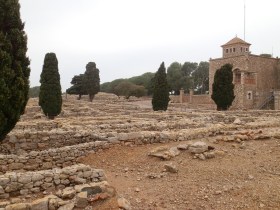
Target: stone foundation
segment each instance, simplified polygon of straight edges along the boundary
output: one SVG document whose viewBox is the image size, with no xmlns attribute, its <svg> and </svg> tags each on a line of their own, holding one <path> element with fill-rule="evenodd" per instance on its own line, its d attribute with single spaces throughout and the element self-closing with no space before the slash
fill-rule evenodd
<svg viewBox="0 0 280 210">
<path fill-rule="evenodd" d="M 61 169 L 55 168 L 51 170 L 47 170 L 32 172 L 27 172 L 23 173 L 19 172 L 10 172 L 0 176 L 0 199 L 6 199 L 11 196 L 22 195 L 26 195 L 31 193 L 35 193 L 42 192 L 46 190 L 50 190 L 63 189 L 68 186 L 72 186 L 78 184 L 84 184 L 90 182 L 98 182 L 106 180 L 103 170 L 98 169 L 94 169 L 86 165 L 81 164 L 77 165 L 74 165 L 70 167 L 66 167 Z"/>
</svg>

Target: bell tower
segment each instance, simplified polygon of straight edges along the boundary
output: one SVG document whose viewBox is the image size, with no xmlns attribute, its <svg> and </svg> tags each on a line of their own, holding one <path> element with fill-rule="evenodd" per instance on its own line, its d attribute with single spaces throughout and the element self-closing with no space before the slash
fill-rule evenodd
<svg viewBox="0 0 280 210">
<path fill-rule="evenodd" d="M 251 44 L 246 42 L 243 40 L 237 37 L 235 37 L 225 44 L 221 46 L 223 50 L 223 58 L 233 57 L 235 56 L 246 55 L 250 54 L 250 49 L 249 49 Z"/>
</svg>

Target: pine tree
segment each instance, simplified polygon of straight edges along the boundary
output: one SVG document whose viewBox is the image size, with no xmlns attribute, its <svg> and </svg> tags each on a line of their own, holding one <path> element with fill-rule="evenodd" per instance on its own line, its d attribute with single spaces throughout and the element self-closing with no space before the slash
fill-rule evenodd
<svg viewBox="0 0 280 210">
<path fill-rule="evenodd" d="M 87 93 L 89 95 L 89 99 L 92 103 L 94 97 L 100 90 L 100 82 L 99 71 L 96 67 L 96 64 L 93 62 L 89 62 L 86 66 L 86 70 L 84 76 L 84 88 Z"/>
<path fill-rule="evenodd" d="M 217 70 L 214 76 L 214 82 L 212 85 L 212 92 L 213 90 L 211 97 L 215 102 L 217 106 L 217 110 L 226 110 L 231 106 L 234 99 L 235 98 L 234 93 L 234 84 L 232 83 L 233 79 L 232 65 L 230 64 L 226 64 L 221 67 L 221 68 Z"/>
<path fill-rule="evenodd" d="M 30 70 L 29 66 L 30 62 L 26 55 L 27 49 L 27 37 L 24 31 L 24 25 L 21 20 L 20 15 L 20 6 L 18 0 L 0 0 L 0 141 L 4 139 L 7 133 L 9 133 L 14 127 L 19 119 L 21 114 L 23 114 L 28 100 L 29 82 L 29 78 Z"/>
<path fill-rule="evenodd" d="M 79 74 L 81 75 L 76 75 L 73 77 L 71 82 L 72 86 L 66 90 L 66 93 L 71 95 L 72 94 L 78 95 L 78 100 L 80 100 L 82 95 L 86 95 L 86 91 L 83 89 L 85 89 L 83 84 L 84 78 L 84 74 Z"/>
<path fill-rule="evenodd" d="M 60 81 L 60 76 L 58 70 L 58 61 L 56 57 L 55 53 L 47 53 L 45 56 L 43 68 L 41 75 L 40 82 L 41 84 L 40 89 L 39 100 L 39 104 L 41 107 L 44 113 L 49 119 L 53 119 L 56 116 L 60 114 L 62 105 L 62 97 Z"/>
<path fill-rule="evenodd" d="M 152 102 L 154 112 L 155 111 L 162 110 L 166 111 L 168 106 L 169 98 L 169 93 L 167 80 L 166 76 L 166 69 L 164 65 L 164 63 L 163 61 L 158 70 L 159 71 L 157 71 L 153 80 L 154 84 L 154 88 Z"/>
</svg>

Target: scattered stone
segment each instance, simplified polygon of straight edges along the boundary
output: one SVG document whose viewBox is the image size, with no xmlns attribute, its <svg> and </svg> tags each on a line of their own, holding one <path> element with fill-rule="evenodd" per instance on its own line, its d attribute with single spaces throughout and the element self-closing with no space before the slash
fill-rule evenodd
<svg viewBox="0 0 280 210">
<path fill-rule="evenodd" d="M 165 164 L 164 167 L 166 170 L 167 171 L 173 173 L 178 173 L 178 170 L 177 166 L 176 166 L 172 163 L 167 163 L 169 164 Z"/>
<path fill-rule="evenodd" d="M 262 208 L 266 207 L 265 206 L 265 204 L 261 203 L 260 203 L 259 207 Z"/>
<path fill-rule="evenodd" d="M 248 179 L 251 180 L 255 179 L 254 178 L 254 176 L 250 175 L 248 175 Z"/>
<path fill-rule="evenodd" d="M 117 202 L 118 202 L 118 205 L 120 209 L 127 210 L 131 210 L 131 206 L 129 202 L 129 200 L 128 202 L 125 198 L 121 197 L 123 198 L 119 198 Z"/>
<path fill-rule="evenodd" d="M 140 192 L 140 189 L 136 187 L 135 190 L 135 192 Z"/>
<path fill-rule="evenodd" d="M 272 138 L 268 135 L 262 134 L 258 135 L 253 136 L 253 139 L 256 140 L 266 140 Z"/>
<path fill-rule="evenodd" d="M 148 155 L 151 156 L 158 157 L 164 160 L 169 160 L 174 157 L 179 155 L 180 154 L 180 150 L 176 147 L 173 147 L 169 148 L 166 146 L 163 146 L 159 147 L 151 151 Z"/>
<path fill-rule="evenodd" d="M 188 144 L 181 144 L 176 147 L 180 150 L 187 150 L 189 146 Z"/>
<path fill-rule="evenodd" d="M 218 195 L 222 194 L 222 191 L 218 190 L 219 191 L 215 191 L 214 194 L 214 195 Z"/>
<path fill-rule="evenodd" d="M 233 123 L 234 124 L 241 125 L 242 123 L 240 119 L 238 118 L 236 118 Z"/>
<path fill-rule="evenodd" d="M 206 159 L 210 159 L 215 157 L 215 152 L 204 152 L 203 155 L 204 155 Z"/>
<path fill-rule="evenodd" d="M 205 160 L 206 158 L 204 154 L 202 153 L 200 154 L 195 154 L 195 158 L 197 158 L 201 160 Z"/>
<path fill-rule="evenodd" d="M 208 145 L 204 142 L 199 141 L 197 142 L 196 142 L 190 145 L 189 147 L 189 151 L 192 153 L 197 154 L 205 152 L 208 150 Z"/>
</svg>

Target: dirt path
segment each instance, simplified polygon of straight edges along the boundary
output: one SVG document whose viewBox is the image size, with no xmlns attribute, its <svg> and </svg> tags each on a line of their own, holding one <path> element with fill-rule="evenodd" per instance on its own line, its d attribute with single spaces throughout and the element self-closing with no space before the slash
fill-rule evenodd
<svg viewBox="0 0 280 210">
<path fill-rule="evenodd" d="M 202 161 L 194 158 L 188 151 L 184 151 L 178 156 L 169 161 L 163 161 L 157 158 L 148 156 L 148 152 L 153 149 L 163 145 L 159 144 L 137 146 L 116 146 L 107 150 L 90 155 L 83 159 L 83 163 L 91 165 L 95 167 L 104 169 L 109 181 L 117 190 L 119 194 L 129 200 L 133 208 L 137 210 L 150 210 L 174 209 L 178 210 L 191 209 L 273 209 L 280 209 L 280 142 L 274 139 L 263 141 L 248 141 L 243 145 L 224 142 L 217 144 L 208 143 L 216 148 L 216 150 L 222 151 L 219 155 L 212 159 Z M 173 162 L 179 169 L 178 173 L 174 173 L 164 172 L 164 164 Z M 172 142 L 172 143 L 163 144 L 171 147 L 185 142 Z"/>
</svg>

